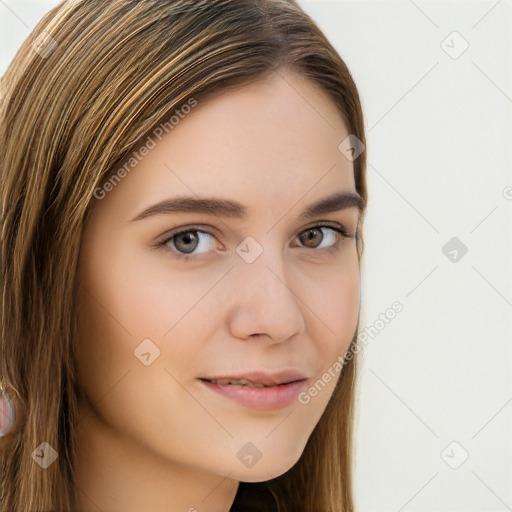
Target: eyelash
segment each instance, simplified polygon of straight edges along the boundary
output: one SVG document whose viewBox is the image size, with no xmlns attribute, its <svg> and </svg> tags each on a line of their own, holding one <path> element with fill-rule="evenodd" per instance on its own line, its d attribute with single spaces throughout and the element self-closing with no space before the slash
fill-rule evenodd
<svg viewBox="0 0 512 512">
<path fill-rule="evenodd" d="M 155 249 L 164 248 L 166 249 L 171 253 L 172 257 L 185 261 L 193 260 L 200 257 L 200 255 L 184 254 L 174 250 L 169 249 L 167 245 L 173 238 L 185 233 L 194 232 L 203 233 L 215 238 L 214 234 L 194 226 L 183 228 L 178 228 L 169 235 L 162 241 L 157 243 Z M 343 241 L 348 238 L 352 238 L 352 236 L 348 234 L 344 227 L 340 225 L 320 224 L 309 227 L 303 230 L 299 234 L 312 230 L 322 228 L 327 228 L 335 231 L 338 235 L 336 243 L 330 247 L 318 250 L 334 251 L 339 250 Z M 302 248 L 308 249 L 306 246 Z M 315 250 L 315 248 L 311 248 L 311 250 Z"/>
</svg>

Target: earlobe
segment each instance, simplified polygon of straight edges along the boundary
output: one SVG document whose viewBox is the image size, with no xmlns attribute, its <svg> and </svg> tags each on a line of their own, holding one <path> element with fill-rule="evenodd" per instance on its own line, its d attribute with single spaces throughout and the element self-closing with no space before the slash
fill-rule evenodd
<svg viewBox="0 0 512 512">
<path fill-rule="evenodd" d="M 7 435 L 13 428 L 15 424 L 15 410 L 14 405 L 5 388 L 7 387 L 0 381 L 0 438 Z"/>
</svg>

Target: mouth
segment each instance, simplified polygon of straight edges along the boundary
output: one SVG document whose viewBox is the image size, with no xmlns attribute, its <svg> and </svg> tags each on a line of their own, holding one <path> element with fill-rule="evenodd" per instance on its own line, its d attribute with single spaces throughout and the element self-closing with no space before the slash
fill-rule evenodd
<svg viewBox="0 0 512 512">
<path fill-rule="evenodd" d="M 199 379 L 213 384 L 223 385 L 244 386 L 258 388 L 264 388 L 280 386 L 288 384 L 292 381 L 277 384 L 258 382 L 251 381 L 247 379 L 236 379 L 220 378 L 218 379 Z"/>
<path fill-rule="evenodd" d="M 307 378 L 298 373 L 284 372 L 272 375 L 261 372 L 253 372 L 241 375 L 210 377 L 204 377 L 198 379 L 207 389 L 251 409 L 270 410 L 276 410 L 289 406 L 295 402 L 298 394 L 307 382 Z"/>
<path fill-rule="evenodd" d="M 298 381 L 304 380 L 307 378 L 300 373 L 295 371 L 283 370 L 283 371 L 272 373 L 261 371 L 256 371 L 230 375 L 223 375 L 199 378 L 201 380 L 221 385 L 238 385 L 256 387 L 273 387 L 287 384 Z"/>
</svg>

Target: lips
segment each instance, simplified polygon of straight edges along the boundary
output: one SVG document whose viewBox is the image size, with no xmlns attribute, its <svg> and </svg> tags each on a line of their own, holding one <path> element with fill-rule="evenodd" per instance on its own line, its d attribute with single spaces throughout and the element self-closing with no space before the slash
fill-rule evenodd
<svg viewBox="0 0 512 512">
<path fill-rule="evenodd" d="M 265 411 L 274 411 L 288 407 L 296 403 L 297 397 L 306 384 L 307 378 L 298 372 L 290 371 L 284 371 L 276 373 L 256 372 L 234 375 L 211 376 L 198 379 L 207 391 L 249 408 Z"/>
</svg>

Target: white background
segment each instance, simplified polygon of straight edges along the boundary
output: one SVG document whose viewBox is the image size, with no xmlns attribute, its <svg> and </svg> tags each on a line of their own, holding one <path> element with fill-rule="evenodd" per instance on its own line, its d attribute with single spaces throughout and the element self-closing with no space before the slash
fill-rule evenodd
<svg viewBox="0 0 512 512">
<path fill-rule="evenodd" d="M 358 356 L 361 364 L 355 462 L 356 511 L 512 511 L 512 135 L 512 0 L 489 1 L 377 0 L 301 0 L 301 5 L 319 24 L 347 64 L 361 92 L 368 133 L 368 161 L 369 207 L 366 221 L 361 330 L 370 326 L 398 300 L 404 310 L 371 337 L 367 346 Z M 0 0 L 1 74 L 16 51 L 42 15 L 57 1 Z M 452 237 L 457 237 L 456 246 L 441 250 Z M 466 42 L 470 46 L 458 57 Z M 468 249 L 462 257 L 461 243 Z"/>
</svg>

